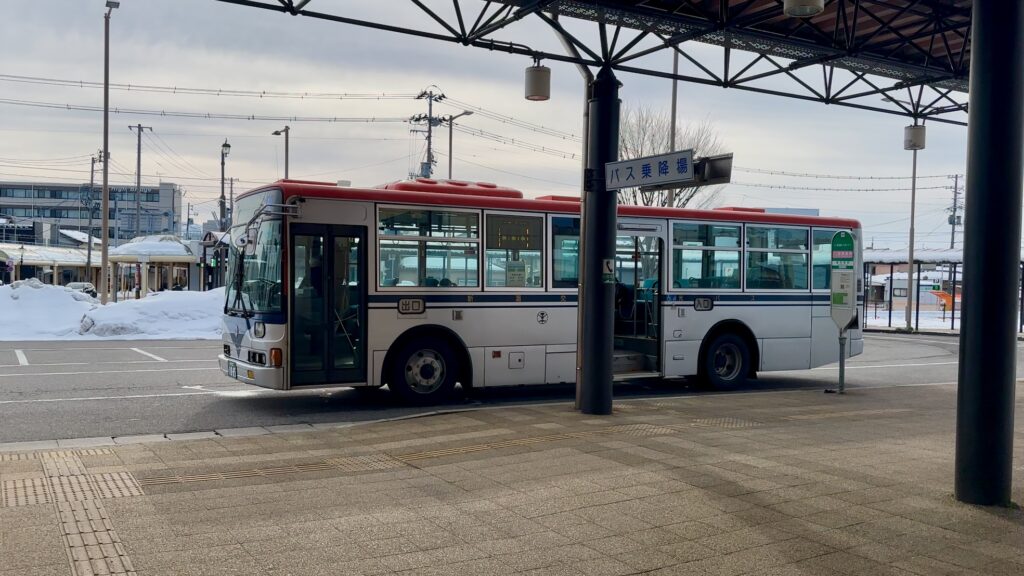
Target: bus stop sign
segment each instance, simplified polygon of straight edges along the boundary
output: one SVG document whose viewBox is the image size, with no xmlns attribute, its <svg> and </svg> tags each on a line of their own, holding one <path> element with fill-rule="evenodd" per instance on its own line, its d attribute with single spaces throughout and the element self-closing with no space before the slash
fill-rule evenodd
<svg viewBox="0 0 1024 576">
<path fill-rule="evenodd" d="M 831 317 L 842 333 L 856 316 L 857 310 L 856 276 L 855 269 L 855 238 L 850 232 L 840 231 L 833 236 L 831 247 L 831 292 L 830 297 Z"/>
</svg>

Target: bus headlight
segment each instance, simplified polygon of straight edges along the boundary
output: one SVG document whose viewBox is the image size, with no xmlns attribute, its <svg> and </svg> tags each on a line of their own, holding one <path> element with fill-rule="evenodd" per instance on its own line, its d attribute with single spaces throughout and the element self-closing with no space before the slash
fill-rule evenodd
<svg viewBox="0 0 1024 576">
<path fill-rule="evenodd" d="M 266 331 L 265 323 L 260 321 L 254 322 L 253 333 L 256 338 L 264 338 Z"/>
<path fill-rule="evenodd" d="M 282 349 L 278 348 L 271 348 L 269 356 L 269 362 L 270 366 L 275 367 L 281 367 L 283 362 L 283 354 Z"/>
</svg>

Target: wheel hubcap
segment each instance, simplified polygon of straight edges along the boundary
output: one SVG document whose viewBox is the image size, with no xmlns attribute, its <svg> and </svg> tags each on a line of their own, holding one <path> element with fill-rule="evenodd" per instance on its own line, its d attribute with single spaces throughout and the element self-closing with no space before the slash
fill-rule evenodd
<svg viewBox="0 0 1024 576">
<path fill-rule="evenodd" d="M 714 368 L 717 375 L 724 380 L 733 380 L 739 375 L 742 368 L 742 357 L 739 349 L 735 344 L 727 343 L 718 347 L 714 357 Z"/>
<path fill-rule="evenodd" d="M 405 377 L 406 383 L 412 391 L 421 394 L 429 394 L 437 390 L 442 385 L 445 375 L 445 367 L 443 358 L 436 351 L 425 349 L 417 352 L 408 359 L 405 366 Z"/>
</svg>

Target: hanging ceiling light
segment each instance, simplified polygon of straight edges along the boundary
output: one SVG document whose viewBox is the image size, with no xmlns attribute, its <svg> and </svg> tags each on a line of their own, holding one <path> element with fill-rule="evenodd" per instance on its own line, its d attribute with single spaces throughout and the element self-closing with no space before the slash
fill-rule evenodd
<svg viewBox="0 0 1024 576">
<path fill-rule="evenodd" d="M 525 75 L 525 96 L 527 100 L 536 101 L 547 101 L 550 97 L 550 68 L 541 65 L 539 59 L 535 59 L 533 66 L 526 68 Z"/>
<path fill-rule="evenodd" d="M 786 16 L 802 18 L 812 17 L 821 13 L 824 9 L 824 0 L 784 0 L 783 5 L 783 11 Z"/>
</svg>

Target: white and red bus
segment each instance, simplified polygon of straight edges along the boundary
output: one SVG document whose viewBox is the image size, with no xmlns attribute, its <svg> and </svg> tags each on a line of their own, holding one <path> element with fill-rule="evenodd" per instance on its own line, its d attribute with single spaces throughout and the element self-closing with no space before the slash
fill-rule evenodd
<svg viewBox="0 0 1024 576">
<path fill-rule="evenodd" d="M 420 179 L 369 189 L 345 188 L 326 183 L 285 180 L 245 193 L 235 201 L 220 365 L 225 374 L 242 382 L 278 390 L 325 386 L 388 387 L 407 400 L 434 400 L 449 394 L 457 383 L 464 388 L 575 382 L 580 231 L 579 199 L 551 196 L 527 200 L 519 191 L 490 184 Z M 835 231 L 846 230 L 860 238 L 860 223 L 850 219 L 771 214 L 755 209 L 697 210 L 620 205 L 617 218 L 614 365 L 616 379 L 699 376 L 713 385 L 730 386 L 763 371 L 806 369 L 838 361 L 837 331 L 829 312 L 830 244 Z M 862 353 L 863 341 L 858 322 L 850 331 L 850 356 Z"/>
</svg>

